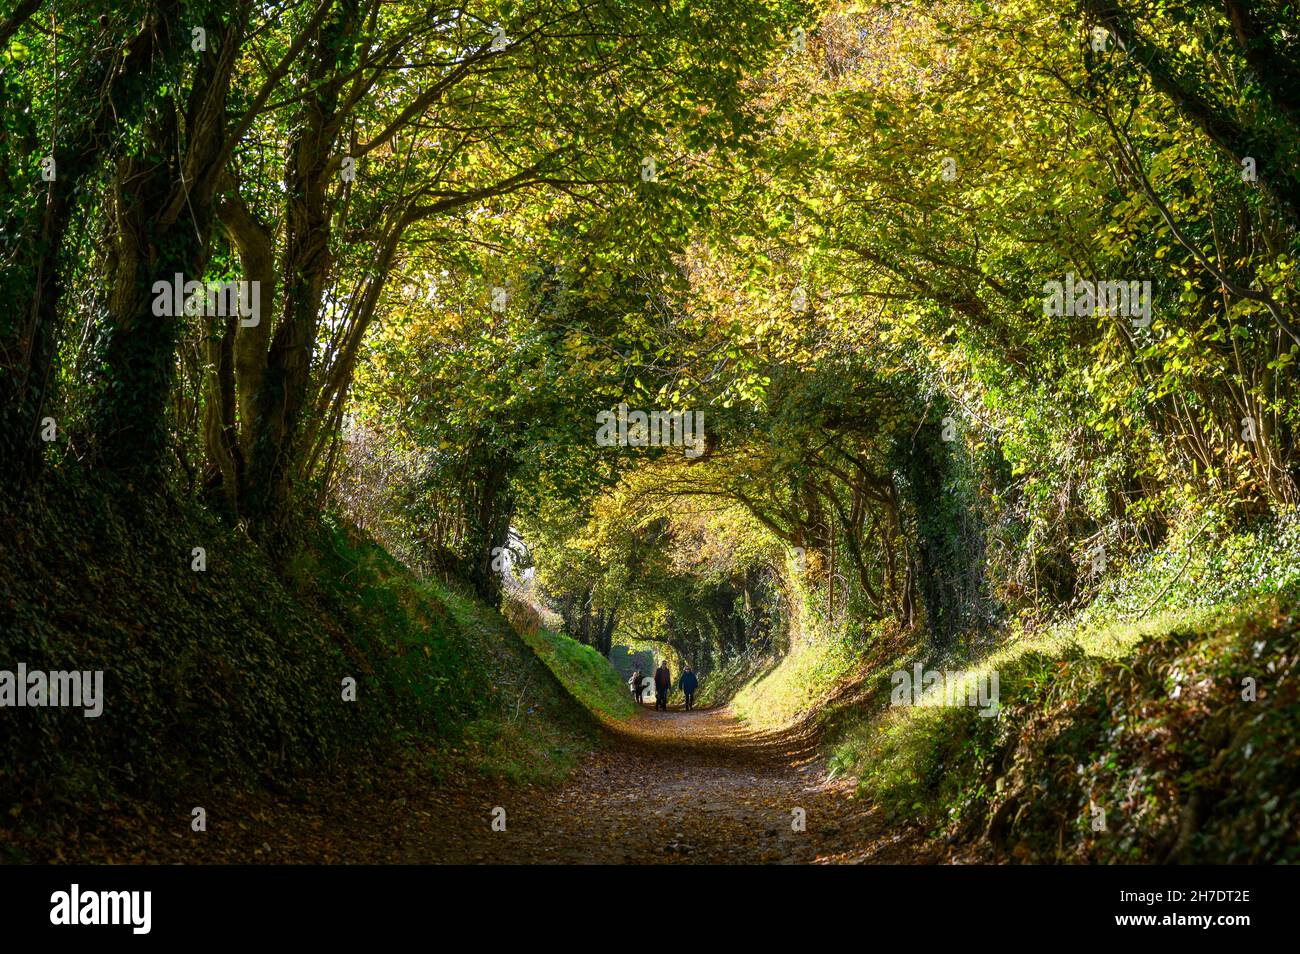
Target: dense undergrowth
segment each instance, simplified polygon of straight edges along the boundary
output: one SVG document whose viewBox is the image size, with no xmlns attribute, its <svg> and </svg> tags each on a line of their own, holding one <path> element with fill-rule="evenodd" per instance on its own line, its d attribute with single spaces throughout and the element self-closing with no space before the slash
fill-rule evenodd
<svg viewBox="0 0 1300 954">
<path fill-rule="evenodd" d="M 1294 861 L 1300 859 L 1300 761 L 1293 742 L 1300 724 L 1300 537 L 1293 517 L 1237 532 L 1204 520 L 1173 536 L 1166 546 L 1113 569 L 1084 608 L 1049 625 L 1009 624 L 995 633 L 959 642 L 946 654 L 927 653 L 918 635 L 880 631 L 855 638 L 821 631 L 824 625 L 806 610 L 793 619 L 792 650 L 737 693 L 736 710 L 755 725 L 769 728 L 813 716 L 825 731 L 833 772 L 856 776 L 862 793 L 900 818 L 918 819 L 960 854 L 1031 861 L 1220 862 Z M 997 670 L 1001 712 L 989 718 L 970 706 L 891 705 L 891 675 L 920 663 L 928 670 L 957 670 L 982 679 Z"/>
<path fill-rule="evenodd" d="M 197 504 L 173 497 L 143 498 L 126 487 L 95 485 L 65 472 L 28 502 L 0 502 L 0 538 L 14 542 L 0 558 L 0 669 L 103 670 L 103 712 L 97 719 L 70 708 L 13 708 L 0 712 L 0 840 L 12 854 L 29 838 L 50 837 L 64 822 L 120 804 L 202 803 L 215 788 L 260 785 L 282 791 L 293 776 L 354 773 L 362 782 L 373 759 L 417 754 L 433 782 L 449 767 L 519 779 L 542 779 L 564 772 L 589 745 L 590 722 L 496 612 L 439 582 L 418 580 L 377 544 L 340 522 L 324 517 L 295 556 L 278 566 L 239 530 L 219 522 Z M 343 701 L 346 677 L 356 679 L 355 701 Z M 194 570 L 196 546 L 203 548 L 206 569 Z"/>
</svg>

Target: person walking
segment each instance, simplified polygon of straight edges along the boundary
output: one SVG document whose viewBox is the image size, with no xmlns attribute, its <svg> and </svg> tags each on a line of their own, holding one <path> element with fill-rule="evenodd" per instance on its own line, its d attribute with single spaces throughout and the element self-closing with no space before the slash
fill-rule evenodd
<svg viewBox="0 0 1300 954">
<path fill-rule="evenodd" d="M 656 710 L 667 711 L 668 699 L 671 688 L 671 677 L 667 662 L 663 660 L 660 667 L 656 670 L 654 680 L 655 684 Z"/>
<path fill-rule="evenodd" d="M 642 693 L 642 684 L 643 676 L 640 669 L 636 669 L 629 680 L 629 684 L 634 702 L 640 704 Z"/>
<path fill-rule="evenodd" d="M 689 712 L 692 708 L 694 695 L 698 685 L 697 679 L 690 666 L 686 665 L 683 673 L 680 679 L 679 685 L 685 697 L 685 709 Z"/>
</svg>

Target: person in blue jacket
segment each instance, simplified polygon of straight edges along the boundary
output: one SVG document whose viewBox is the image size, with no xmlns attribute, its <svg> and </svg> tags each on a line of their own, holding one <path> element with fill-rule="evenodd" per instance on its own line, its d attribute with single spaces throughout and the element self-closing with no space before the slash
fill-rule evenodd
<svg viewBox="0 0 1300 954">
<path fill-rule="evenodd" d="M 685 697 L 685 709 L 688 711 L 692 709 L 693 697 L 698 685 L 697 679 L 690 666 L 686 665 L 680 678 L 679 685 Z"/>
</svg>

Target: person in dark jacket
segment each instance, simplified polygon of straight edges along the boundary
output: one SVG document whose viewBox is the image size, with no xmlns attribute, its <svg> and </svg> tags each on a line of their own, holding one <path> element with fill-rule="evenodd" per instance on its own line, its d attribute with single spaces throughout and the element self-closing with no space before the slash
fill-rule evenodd
<svg viewBox="0 0 1300 954">
<path fill-rule="evenodd" d="M 654 679 L 655 684 L 656 710 L 667 711 L 668 699 L 671 688 L 671 677 L 667 662 L 664 660 L 656 671 Z"/>
<path fill-rule="evenodd" d="M 693 699 L 698 684 L 697 679 L 690 666 L 686 665 L 683 673 L 680 679 L 679 685 L 685 697 L 685 708 L 688 712 L 692 709 Z"/>
</svg>

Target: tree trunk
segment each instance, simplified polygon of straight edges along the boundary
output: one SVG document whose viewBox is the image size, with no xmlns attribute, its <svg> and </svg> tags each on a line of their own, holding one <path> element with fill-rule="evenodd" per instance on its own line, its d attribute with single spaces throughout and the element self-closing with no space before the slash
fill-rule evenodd
<svg viewBox="0 0 1300 954">
<path fill-rule="evenodd" d="M 342 75 L 353 54 L 353 37 L 358 27 L 357 0 L 342 0 L 315 40 L 305 85 L 309 90 L 288 145 L 286 172 L 285 246 L 280 271 L 280 322 L 273 336 L 258 390 L 246 510 L 260 536 L 276 542 L 292 509 L 292 485 L 303 450 L 300 432 L 310 384 L 311 364 L 317 340 L 319 317 L 331 264 L 329 250 L 331 235 L 329 196 L 331 175 L 338 173 L 333 153 L 344 116 L 338 111 Z"/>
<path fill-rule="evenodd" d="M 127 477 L 156 478 L 169 451 L 165 411 L 174 376 L 175 351 L 184 315 L 154 315 L 154 281 L 202 280 L 214 217 L 214 203 L 226 132 L 226 97 L 244 26 L 242 19 L 234 17 L 223 30 L 209 38 L 210 46 L 197 69 L 182 132 L 179 118 L 170 110 L 158 109 L 145 126 L 143 148 L 119 162 L 111 199 L 111 218 L 114 234 L 109 305 L 98 345 L 102 369 L 92 417 L 96 460 L 100 467 Z M 179 4 L 168 4 L 158 13 L 152 62 L 159 80 L 174 75 L 183 51 L 189 51 L 189 28 L 181 22 Z"/>
</svg>

